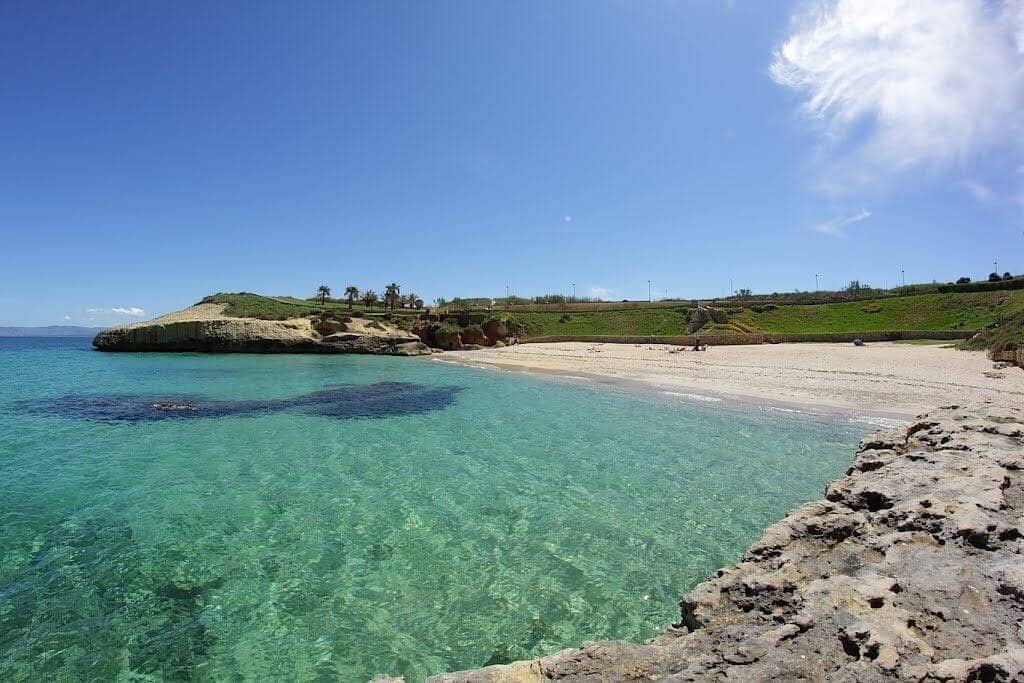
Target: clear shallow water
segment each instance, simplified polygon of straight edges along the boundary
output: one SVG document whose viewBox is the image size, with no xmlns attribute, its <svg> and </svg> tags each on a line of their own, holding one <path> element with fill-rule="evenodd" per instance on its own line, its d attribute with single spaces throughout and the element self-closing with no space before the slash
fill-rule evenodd
<svg viewBox="0 0 1024 683">
<path fill-rule="evenodd" d="M 92 352 L 86 340 L 0 339 L 0 680 L 111 680 L 117 678 L 364 680 L 379 672 L 419 680 L 432 673 L 542 655 L 588 639 L 649 637 L 678 618 L 678 596 L 720 566 L 734 562 L 763 529 L 800 502 L 820 497 L 824 484 L 848 466 L 860 429 L 776 414 L 743 412 L 423 360 L 368 357 L 112 354 Z M 172 400 L 180 410 L 151 407 Z"/>
</svg>

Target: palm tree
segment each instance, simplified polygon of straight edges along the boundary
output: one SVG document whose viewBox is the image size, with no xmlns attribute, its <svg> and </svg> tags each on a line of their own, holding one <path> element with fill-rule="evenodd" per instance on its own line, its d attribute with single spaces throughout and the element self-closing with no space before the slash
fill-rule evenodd
<svg viewBox="0 0 1024 683">
<path fill-rule="evenodd" d="M 329 286 L 325 284 L 321 284 L 318 288 L 317 292 L 316 297 L 321 303 L 321 305 L 325 305 L 326 300 L 331 296 L 331 290 Z"/>
<path fill-rule="evenodd" d="M 394 309 L 396 301 L 400 292 L 400 285 L 394 282 L 393 282 L 387 286 L 385 292 L 385 303 L 391 305 L 392 310 Z"/>
<path fill-rule="evenodd" d="M 354 301 L 359 297 L 360 293 L 358 288 L 353 285 L 349 285 L 345 291 L 345 296 L 349 303 L 349 308 L 352 309 Z"/>
<path fill-rule="evenodd" d="M 361 299 L 362 303 L 368 308 L 372 308 L 373 304 L 377 302 L 379 296 L 372 290 L 367 290 L 362 292 Z"/>
</svg>

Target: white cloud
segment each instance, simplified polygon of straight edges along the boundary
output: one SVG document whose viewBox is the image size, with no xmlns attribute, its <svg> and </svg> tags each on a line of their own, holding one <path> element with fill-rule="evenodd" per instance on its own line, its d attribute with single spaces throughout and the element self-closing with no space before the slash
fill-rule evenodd
<svg viewBox="0 0 1024 683">
<path fill-rule="evenodd" d="M 803 94 L 802 110 L 822 123 L 834 169 L 827 184 L 860 184 L 883 175 L 923 165 L 941 167 L 963 160 L 982 147 L 998 144 L 1020 145 L 1024 105 L 1024 0 L 818 0 L 794 21 L 794 31 L 776 53 L 769 72 L 776 82 Z"/>
<path fill-rule="evenodd" d="M 845 228 L 849 226 L 860 222 L 868 218 L 872 215 L 869 211 L 862 209 L 860 211 L 849 216 L 840 216 L 812 226 L 811 229 L 818 232 L 838 237 L 846 237 Z"/>
<path fill-rule="evenodd" d="M 65 315 L 64 318 L 65 321 L 71 321 L 72 319 L 70 315 Z"/>
<path fill-rule="evenodd" d="M 87 308 L 86 313 L 93 316 L 98 315 L 114 315 L 136 317 L 142 317 L 146 315 L 144 310 L 137 307 L 113 307 L 111 308 Z"/>
<path fill-rule="evenodd" d="M 607 298 L 613 295 L 615 291 L 614 289 L 595 286 L 588 289 L 588 296 L 592 298 L 603 299 Z"/>
<path fill-rule="evenodd" d="M 984 204 L 989 204 L 993 202 L 995 198 L 995 193 L 987 186 L 974 180 L 968 179 L 961 181 L 961 186 L 978 202 Z"/>
</svg>

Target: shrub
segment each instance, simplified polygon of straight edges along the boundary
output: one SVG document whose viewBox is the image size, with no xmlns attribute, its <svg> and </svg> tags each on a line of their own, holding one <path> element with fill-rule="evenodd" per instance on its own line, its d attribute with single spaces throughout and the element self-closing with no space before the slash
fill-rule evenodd
<svg viewBox="0 0 1024 683">
<path fill-rule="evenodd" d="M 365 313 L 362 311 L 352 311 L 348 314 L 353 318 L 361 318 L 365 317 Z"/>
<path fill-rule="evenodd" d="M 568 314 L 564 314 L 560 316 L 559 321 L 561 323 L 566 323 L 570 321 L 572 317 Z"/>
<path fill-rule="evenodd" d="M 967 277 L 964 276 L 957 279 L 956 284 L 967 284 L 971 283 L 971 278 Z"/>
<path fill-rule="evenodd" d="M 503 324 L 509 335 L 515 336 L 519 334 L 523 331 L 524 327 L 521 321 L 513 315 L 508 313 L 496 313 L 488 317 L 484 322 L 485 325 L 488 321 L 497 321 Z"/>
<path fill-rule="evenodd" d="M 989 274 L 988 279 L 989 282 L 998 282 L 1002 280 L 1001 276 L 996 272 L 993 272 Z"/>
<path fill-rule="evenodd" d="M 1013 277 L 1010 272 L 1004 272 L 1003 276 L 1002 277 L 1003 280 L 1011 280 L 1014 278 Z"/>
<path fill-rule="evenodd" d="M 875 304 L 870 304 L 862 308 L 863 312 L 871 314 L 878 313 L 882 311 L 882 306 Z"/>
</svg>

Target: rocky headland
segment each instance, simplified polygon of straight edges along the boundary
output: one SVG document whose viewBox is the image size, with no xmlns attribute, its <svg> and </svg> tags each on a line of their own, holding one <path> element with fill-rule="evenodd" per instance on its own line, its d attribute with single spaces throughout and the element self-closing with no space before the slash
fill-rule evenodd
<svg viewBox="0 0 1024 683">
<path fill-rule="evenodd" d="M 99 333 L 93 341 L 94 347 L 102 351 L 186 351 L 264 353 L 349 353 L 409 356 L 428 355 L 433 352 L 414 334 L 402 330 L 385 320 L 346 316 L 311 316 L 279 320 L 232 317 L 224 315 L 225 304 L 202 303 L 146 322 L 112 328 Z"/>
<path fill-rule="evenodd" d="M 846 476 L 828 485 L 824 499 L 805 504 L 768 529 L 736 566 L 723 569 L 682 598 L 680 621 L 646 644 L 617 641 L 592 642 L 539 659 L 433 677 L 434 682 L 582 680 L 775 681 L 1024 681 L 1024 562 L 1022 556 L 1024 489 L 1024 408 L 989 403 L 966 407 L 944 407 L 920 417 L 908 426 L 865 437 Z"/>
</svg>

